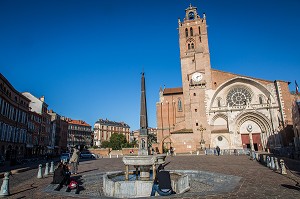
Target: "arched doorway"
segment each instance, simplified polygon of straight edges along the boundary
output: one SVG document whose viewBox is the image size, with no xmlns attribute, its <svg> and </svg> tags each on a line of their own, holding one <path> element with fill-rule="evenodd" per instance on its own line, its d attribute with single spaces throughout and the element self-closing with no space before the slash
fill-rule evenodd
<svg viewBox="0 0 300 199">
<path fill-rule="evenodd" d="M 172 142 L 170 138 L 170 136 L 165 137 L 162 141 L 161 152 L 164 153 L 168 152 L 172 146 Z"/>
<path fill-rule="evenodd" d="M 243 148 L 246 148 L 257 151 L 262 151 L 266 149 L 267 147 L 268 138 L 267 133 L 268 135 L 271 131 L 271 124 L 268 118 L 266 118 L 263 114 L 259 113 L 250 112 L 246 112 L 240 116 L 239 117 L 236 122 L 236 132 L 240 134 Z"/>
</svg>

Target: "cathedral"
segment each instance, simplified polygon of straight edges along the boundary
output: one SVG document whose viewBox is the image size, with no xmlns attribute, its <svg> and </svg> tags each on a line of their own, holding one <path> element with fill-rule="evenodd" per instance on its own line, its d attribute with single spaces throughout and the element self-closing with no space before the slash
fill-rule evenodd
<svg viewBox="0 0 300 199">
<path fill-rule="evenodd" d="M 186 153 L 198 151 L 219 146 L 222 149 L 249 149 L 259 151 L 265 151 L 287 146 L 290 141 L 288 135 L 288 128 L 292 123 L 291 113 L 292 103 L 292 96 L 289 90 L 289 82 L 276 80 L 270 81 L 226 72 L 211 68 L 206 19 L 205 13 L 201 17 L 197 12 L 197 8 L 190 5 L 185 11 L 185 16 L 183 20 L 178 19 L 179 42 L 182 82 L 182 87 L 176 88 L 166 88 L 160 89 L 159 96 L 159 100 L 156 104 L 157 130 L 158 150 L 162 152 L 171 148 L 175 149 L 177 153 Z"/>
</svg>

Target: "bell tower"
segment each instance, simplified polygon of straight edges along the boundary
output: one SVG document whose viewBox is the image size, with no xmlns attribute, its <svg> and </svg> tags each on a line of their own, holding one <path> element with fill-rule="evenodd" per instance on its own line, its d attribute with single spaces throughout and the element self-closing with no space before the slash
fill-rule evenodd
<svg viewBox="0 0 300 199">
<path fill-rule="evenodd" d="M 209 126 L 207 121 L 206 112 L 206 106 L 205 91 L 212 88 L 211 73 L 210 58 L 208 42 L 206 19 L 205 13 L 201 18 L 197 12 L 197 8 L 190 5 L 185 11 L 185 17 L 182 21 L 178 18 L 180 54 L 181 65 L 182 81 L 184 100 L 185 117 L 186 129 L 192 129 L 197 139 L 198 144 L 203 138 L 207 144 L 210 142 L 210 136 L 204 132 L 200 133 L 200 125 L 206 128 L 206 132 L 210 132 Z"/>
</svg>

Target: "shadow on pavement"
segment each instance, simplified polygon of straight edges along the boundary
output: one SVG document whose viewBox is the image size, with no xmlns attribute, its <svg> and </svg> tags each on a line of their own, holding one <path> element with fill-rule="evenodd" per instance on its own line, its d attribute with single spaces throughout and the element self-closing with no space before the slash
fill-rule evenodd
<svg viewBox="0 0 300 199">
<path fill-rule="evenodd" d="M 91 171 L 95 171 L 99 169 L 98 168 L 96 169 L 86 170 L 80 173 L 86 173 Z"/>
<path fill-rule="evenodd" d="M 294 186 L 292 185 L 282 184 L 280 185 L 286 188 L 291 189 L 292 189 L 300 191 L 300 187 Z"/>
<path fill-rule="evenodd" d="M 18 192 L 11 194 L 9 195 L 11 196 L 21 193 L 27 191 L 38 188 L 38 186 L 33 186 L 34 184 L 34 183 L 30 185 L 31 187 L 32 188 L 28 188 Z"/>
</svg>

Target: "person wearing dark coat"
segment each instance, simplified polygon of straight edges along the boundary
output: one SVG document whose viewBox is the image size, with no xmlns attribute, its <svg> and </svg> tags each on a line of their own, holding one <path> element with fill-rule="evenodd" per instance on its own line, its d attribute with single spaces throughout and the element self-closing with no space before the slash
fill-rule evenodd
<svg viewBox="0 0 300 199">
<path fill-rule="evenodd" d="M 67 186 L 70 182 L 70 174 L 69 169 L 67 164 L 65 163 L 60 162 L 57 168 L 58 169 L 55 169 L 53 177 L 53 181 L 52 184 L 59 184 L 55 190 L 58 191 L 65 185 Z"/>
<path fill-rule="evenodd" d="M 150 196 L 155 196 L 156 191 L 161 196 L 168 196 L 175 193 L 172 188 L 171 184 L 171 180 L 169 171 L 165 171 L 164 168 L 164 166 L 160 164 L 157 171 L 156 177 L 153 184 L 151 194 Z"/>
</svg>

